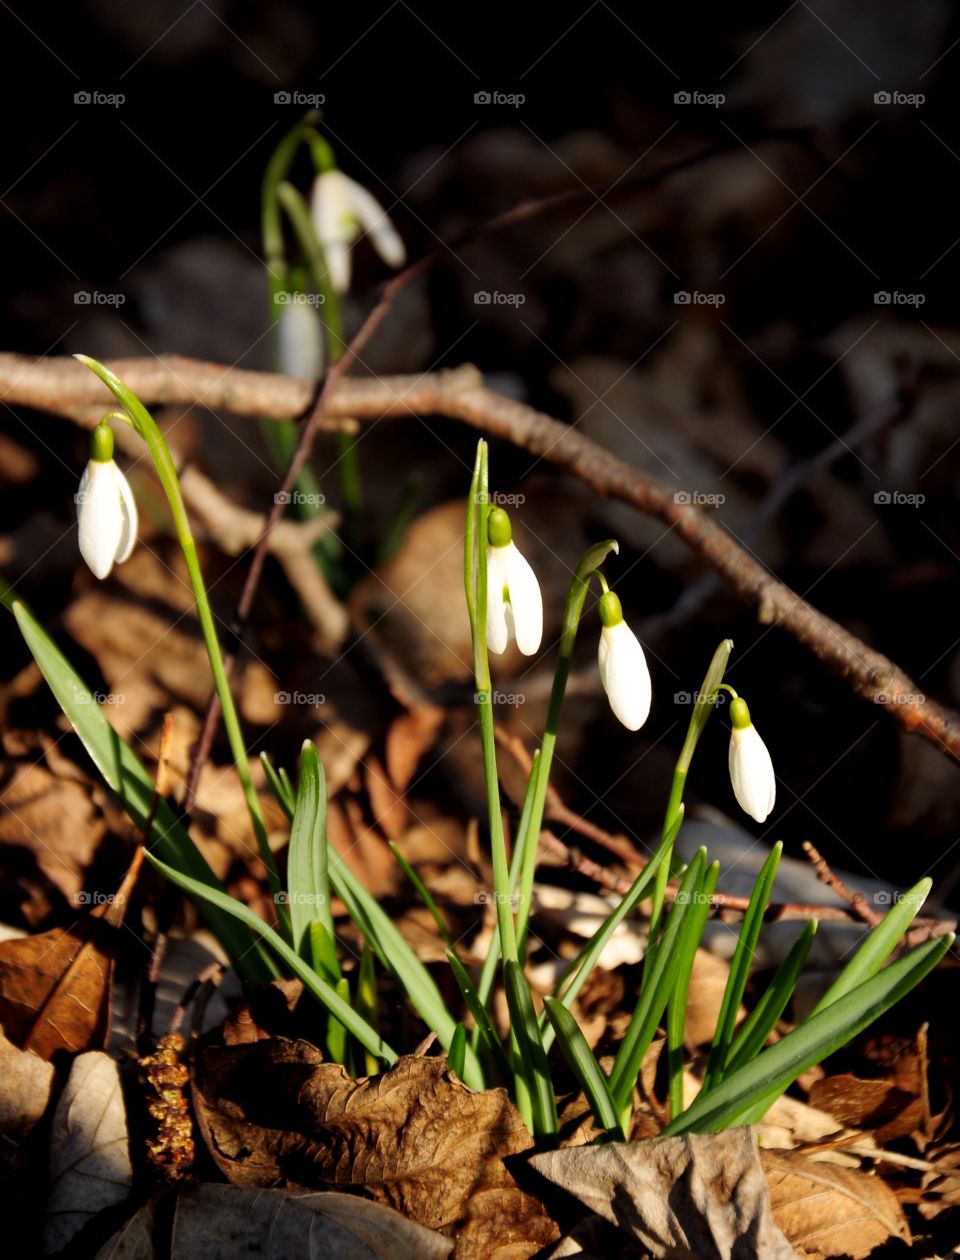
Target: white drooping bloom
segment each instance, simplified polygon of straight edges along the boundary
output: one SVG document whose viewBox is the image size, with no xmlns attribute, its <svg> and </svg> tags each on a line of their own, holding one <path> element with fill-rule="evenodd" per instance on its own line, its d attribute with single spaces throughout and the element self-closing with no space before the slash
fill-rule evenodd
<svg viewBox="0 0 960 1260">
<path fill-rule="evenodd" d="M 322 375 L 324 366 L 323 325 L 315 305 L 302 300 L 306 295 L 295 293 L 285 295 L 289 300 L 281 306 L 277 329 L 277 354 L 279 370 L 284 375 L 316 380 Z"/>
<path fill-rule="evenodd" d="M 619 598 L 608 590 L 600 599 L 600 611 L 602 626 L 598 654 L 600 677 L 613 713 L 624 726 L 633 731 L 639 730 L 648 718 L 652 697 L 652 689 L 649 671 L 641 644 L 623 619 Z"/>
<path fill-rule="evenodd" d="M 138 518 L 135 500 L 126 478 L 112 458 L 113 439 L 108 426 L 97 425 L 92 438 L 92 455 L 82 476 L 76 499 L 79 531 L 79 547 L 84 560 L 97 578 L 104 579 L 109 575 L 115 563 L 122 563 L 131 555 L 136 539 Z"/>
<path fill-rule="evenodd" d="M 346 293 L 350 286 L 351 264 L 350 260 L 351 248 L 363 231 L 385 264 L 395 269 L 403 266 L 406 259 L 406 247 L 384 209 L 367 190 L 337 169 L 323 171 L 315 180 L 311 196 L 311 209 L 315 230 L 324 254 L 332 287 L 338 293 Z"/>
<path fill-rule="evenodd" d="M 490 514 L 488 529 L 487 566 L 487 646 L 490 651 L 499 654 L 505 651 L 511 637 L 515 637 L 519 650 L 527 656 L 538 652 L 542 638 L 543 618 L 542 597 L 538 581 L 529 563 L 514 544 L 508 514 L 501 508 L 493 508 Z"/>
<path fill-rule="evenodd" d="M 776 788 L 775 775 L 769 751 L 753 725 L 745 702 L 737 696 L 731 704 L 731 735 L 729 749 L 729 772 L 735 796 L 742 809 L 758 823 L 764 823 L 775 805 Z"/>
</svg>

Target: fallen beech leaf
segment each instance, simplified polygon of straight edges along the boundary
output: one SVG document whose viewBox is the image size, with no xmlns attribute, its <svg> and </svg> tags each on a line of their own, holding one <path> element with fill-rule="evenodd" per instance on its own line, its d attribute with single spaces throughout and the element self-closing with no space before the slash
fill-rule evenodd
<svg viewBox="0 0 960 1260">
<path fill-rule="evenodd" d="M 445 717 L 444 710 L 435 706 L 423 705 L 397 717 L 391 725 L 387 734 L 385 752 L 387 769 L 391 782 L 398 793 L 405 794 L 411 783 L 421 759 L 433 744 Z"/>
<path fill-rule="evenodd" d="M 402 1057 L 391 1072 L 353 1082 L 339 1065 L 321 1064 L 319 1052 L 305 1043 L 276 1040 L 204 1051 L 198 1066 L 194 1097 L 200 1128 L 219 1167 L 234 1184 L 347 1189 L 362 1192 L 399 1211 L 404 1217 L 456 1238 L 456 1260 L 504 1260 L 528 1256 L 558 1236 L 555 1225 L 538 1200 L 520 1190 L 502 1160 L 532 1146 L 531 1138 L 503 1089 L 471 1092 L 449 1071 L 443 1058 Z"/>
<path fill-rule="evenodd" d="M 49 1104 L 54 1084 L 54 1070 L 51 1064 L 13 1045 L 0 1031 L 0 1137 L 10 1148 L 24 1140 L 44 1114 Z"/>
<path fill-rule="evenodd" d="M 769 1188 L 759 1161 L 756 1141 L 750 1129 L 744 1127 L 709 1135 L 692 1135 L 543 1152 L 530 1158 L 531 1167 L 657 1257 L 672 1260 L 796 1260 L 795 1253 L 773 1219 Z"/>
<path fill-rule="evenodd" d="M 48 1201 L 44 1233 L 45 1254 L 61 1251 L 99 1211 L 125 1200 L 132 1184 L 132 1168 L 129 1154 L 125 1106 L 117 1066 L 107 1054 L 93 1050 L 76 1058 L 54 1114 L 50 1142 L 50 1170 L 52 1187 Z"/>
<path fill-rule="evenodd" d="M 170 1248 L 154 1243 L 153 1232 L 157 1201 L 146 1204 L 98 1254 L 97 1260 L 160 1260 L 169 1256 L 178 1260 L 235 1260 L 236 1255 L 254 1254 L 266 1260 L 322 1260 L 330 1256 L 342 1260 L 444 1260 L 451 1253 L 451 1242 L 378 1204 L 340 1193 L 288 1194 L 278 1190 L 256 1190 L 204 1183 L 181 1191 L 176 1199 Z"/>
<path fill-rule="evenodd" d="M 808 1159 L 795 1152 L 760 1151 L 760 1161 L 770 1184 L 774 1218 L 790 1242 L 804 1251 L 827 1256 L 849 1256 L 856 1260 L 868 1256 L 875 1247 L 893 1237 L 911 1242 L 911 1234 L 899 1202 L 891 1189 L 878 1177 L 835 1165 Z"/>
<path fill-rule="evenodd" d="M 58 928 L 42 934 L 0 942 L 0 1019 L 13 1043 L 48 1060 L 61 1050 L 73 1054 L 104 1045 L 110 1025 L 113 965 L 127 901 L 143 859 L 139 848 L 119 891 L 109 901 L 101 903 L 70 928 Z"/>
<path fill-rule="evenodd" d="M 814 1083 L 810 1091 L 810 1104 L 835 1117 L 842 1125 L 876 1130 L 877 1142 L 882 1144 L 910 1134 L 922 1124 L 924 1114 L 922 1099 L 898 1087 L 892 1082 L 880 1079 L 862 1079 L 850 1074 L 839 1074 Z"/>
</svg>

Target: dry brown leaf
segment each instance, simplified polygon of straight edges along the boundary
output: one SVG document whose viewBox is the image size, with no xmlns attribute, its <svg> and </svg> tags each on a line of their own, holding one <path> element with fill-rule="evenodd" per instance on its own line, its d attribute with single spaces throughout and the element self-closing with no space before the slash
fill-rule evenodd
<svg viewBox="0 0 960 1260">
<path fill-rule="evenodd" d="M 863 1079 L 850 1074 L 840 1074 L 815 1082 L 810 1091 L 810 1104 L 835 1117 L 842 1125 L 876 1130 L 877 1143 L 882 1144 L 910 1134 L 922 1123 L 924 1116 L 923 1102 L 919 1097 L 900 1088 L 892 1082 L 880 1079 Z"/>
<path fill-rule="evenodd" d="M 760 1165 L 755 1138 L 749 1128 L 739 1128 L 712 1135 L 695 1135 L 560 1150 L 534 1155 L 529 1162 L 536 1171 L 581 1202 L 591 1212 L 617 1227 L 629 1240 L 646 1248 L 654 1257 L 675 1260 L 735 1260 L 795 1260 L 795 1254 L 772 1216 L 769 1187 Z"/>
<path fill-rule="evenodd" d="M 39 761 L 34 739 L 18 756 L 11 748 L 13 736 L 8 731 L 4 737 L 4 751 L 11 754 L 0 762 L 0 788 L 3 792 L 0 807 L 0 845 L 5 846 L 4 865 L 10 875 L 19 875 L 24 863 L 18 851 L 26 852 L 43 875 L 70 901 L 82 889 L 83 877 L 104 834 L 105 824 L 92 800 L 91 787 L 82 781 L 69 780 Z"/>
<path fill-rule="evenodd" d="M 810 1160 L 795 1152 L 760 1151 L 760 1161 L 770 1184 L 774 1218 L 789 1241 L 804 1252 L 827 1256 L 849 1256 L 856 1260 L 868 1256 L 875 1247 L 893 1237 L 911 1242 L 911 1234 L 901 1207 L 892 1190 L 878 1177 L 819 1161 Z"/>
<path fill-rule="evenodd" d="M 54 1070 L 52 1065 L 28 1051 L 24 1051 L 15 1046 L 5 1037 L 0 1028 L 0 1137 L 9 1149 L 23 1141 L 48 1109 L 54 1086 Z"/>
<path fill-rule="evenodd" d="M 186 1260 L 234 1260 L 237 1255 L 254 1254 L 268 1260 L 401 1260 L 443 1260 L 451 1253 L 451 1242 L 381 1205 L 339 1193 L 290 1194 L 277 1190 L 253 1190 L 205 1183 L 179 1192 L 176 1202 L 169 1248 L 155 1230 L 158 1199 L 146 1204 L 99 1253 L 97 1260 Z"/>
<path fill-rule="evenodd" d="M 396 841 L 402 837 L 408 826 L 411 816 L 403 794 L 395 788 L 378 759 L 371 756 L 364 762 L 364 777 L 372 813 L 375 821 L 389 840 Z"/>
<path fill-rule="evenodd" d="M 270 1041 L 203 1052 L 194 1093 L 200 1128 L 219 1167 L 234 1184 L 347 1189 L 368 1194 L 411 1220 L 456 1238 L 456 1260 L 504 1260 L 528 1256 L 557 1237 L 556 1227 L 538 1200 L 520 1190 L 502 1160 L 531 1147 L 531 1138 L 503 1089 L 471 1092 L 449 1071 L 444 1059 L 407 1056 L 384 1075 L 353 1082 L 339 1065 L 321 1065 L 319 1052 L 304 1042 Z"/>
<path fill-rule="evenodd" d="M 387 770 L 394 788 L 400 793 L 406 793 L 413 779 L 421 759 L 433 744 L 445 716 L 444 711 L 438 707 L 423 705 L 399 716 L 392 723 L 387 734 L 385 754 Z"/>
<path fill-rule="evenodd" d="M 69 929 L 58 928 L 42 934 L 0 942 L 0 1020 L 14 1044 L 32 1051 L 44 1059 L 51 1059 L 59 1050 L 74 1054 L 104 1045 L 110 1025 L 113 965 L 127 902 L 143 858 L 140 848 L 118 892 L 108 901 L 102 902 Z"/>
<path fill-rule="evenodd" d="M 129 1152 L 125 1105 L 117 1065 L 107 1054 L 96 1051 L 77 1056 L 54 1114 L 50 1143 L 50 1171 L 52 1185 L 47 1207 L 44 1235 L 45 1255 L 62 1250 L 87 1223 L 101 1211 L 127 1198 L 133 1179 Z"/>
</svg>

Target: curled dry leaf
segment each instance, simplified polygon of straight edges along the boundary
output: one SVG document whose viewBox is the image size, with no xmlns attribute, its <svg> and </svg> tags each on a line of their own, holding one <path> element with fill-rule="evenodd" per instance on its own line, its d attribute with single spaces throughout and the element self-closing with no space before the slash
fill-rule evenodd
<svg viewBox="0 0 960 1260">
<path fill-rule="evenodd" d="M 109 1028 L 111 1009 L 111 986 L 116 949 L 127 902 L 143 858 L 139 849 L 119 891 L 110 900 L 100 903 L 70 928 L 0 942 L 0 1019 L 13 1043 L 48 1060 L 60 1051 L 75 1053 L 104 1046 Z"/>
<path fill-rule="evenodd" d="M 96 1050 L 79 1056 L 74 1062 L 54 1115 L 50 1141 L 50 1170 L 52 1187 L 48 1201 L 44 1233 L 44 1254 L 52 1254 L 64 1248 L 97 1213 L 127 1198 L 132 1182 L 125 1107 L 117 1066 L 109 1056 Z"/>
<path fill-rule="evenodd" d="M 905 1217 L 895 1194 L 880 1178 L 851 1169 L 808 1159 L 795 1152 L 761 1151 L 760 1161 L 770 1184 L 774 1218 L 790 1242 L 805 1253 L 826 1256 L 849 1256 L 856 1260 L 868 1256 L 875 1247 L 891 1238 L 897 1238 L 909 1243 L 912 1237 Z"/>
<path fill-rule="evenodd" d="M 239 1255 L 257 1255 L 266 1260 L 324 1260 L 327 1256 L 343 1260 L 444 1260 L 451 1253 L 451 1242 L 381 1205 L 340 1193 L 289 1194 L 278 1190 L 254 1190 L 231 1186 L 204 1184 L 180 1191 L 175 1201 L 169 1246 L 155 1227 L 158 1200 L 146 1204 L 98 1254 L 98 1260 L 232 1260 Z"/>
<path fill-rule="evenodd" d="M 710 1135 L 692 1135 L 560 1150 L 534 1155 L 530 1166 L 602 1219 L 617 1227 L 632 1244 L 639 1244 L 655 1257 L 673 1260 L 735 1260 L 795 1260 L 795 1253 L 773 1218 L 768 1184 L 759 1161 L 756 1140 L 748 1127 Z"/>
<path fill-rule="evenodd" d="M 412 1220 L 456 1238 L 456 1260 L 506 1260 L 530 1255 L 557 1237 L 556 1227 L 539 1201 L 519 1189 L 503 1159 L 531 1147 L 531 1138 L 503 1089 L 471 1092 L 448 1069 L 444 1059 L 406 1056 L 384 1075 L 353 1081 L 339 1065 L 321 1064 L 319 1052 L 304 1042 L 273 1041 L 205 1050 L 198 1067 L 194 1096 L 200 1128 L 219 1167 L 235 1185 L 343 1189 L 364 1193 Z"/>
</svg>

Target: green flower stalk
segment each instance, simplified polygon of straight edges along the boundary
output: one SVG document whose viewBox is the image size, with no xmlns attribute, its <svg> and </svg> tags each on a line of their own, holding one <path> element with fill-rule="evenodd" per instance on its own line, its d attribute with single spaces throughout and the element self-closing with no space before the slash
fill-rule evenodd
<svg viewBox="0 0 960 1260">
<path fill-rule="evenodd" d="M 281 888 L 276 864 L 269 846 L 260 803 L 251 777 L 245 744 L 216 629 L 212 610 L 200 566 L 196 545 L 185 506 L 175 465 L 166 441 L 152 416 L 138 399 L 108 367 L 85 355 L 75 355 L 77 359 L 93 371 L 107 386 L 125 409 L 127 414 L 115 413 L 132 426 L 146 443 L 171 509 L 174 527 L 186 564 L 202 633 L 223 715 L 224 724 L 237 772 L 240 779 L 261 857 L 267 870 L 273 896 L 278 898 Z M 102 435 L 96 439 L 103 454 L 110 445 Z"/>
</svg>

